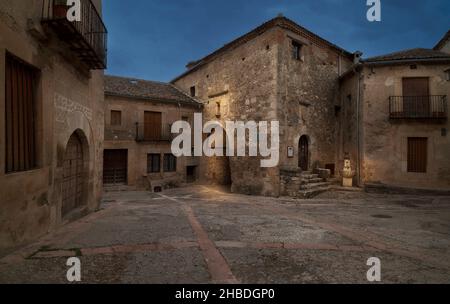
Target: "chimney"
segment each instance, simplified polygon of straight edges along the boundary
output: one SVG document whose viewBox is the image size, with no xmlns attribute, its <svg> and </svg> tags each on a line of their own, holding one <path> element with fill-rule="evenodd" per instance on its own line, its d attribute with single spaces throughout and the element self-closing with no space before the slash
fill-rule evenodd
<svg viewBox="0 0 450 304">
<path fill-rule="evenodd" d="M 358 64 L 362 61 L 361 60 L 363 53 L 361 51 L 357 51 L 353 54 L 354 57 L 353 62 L 354 64 Z"/>
<path fill-rule="evenodd" d="M 190 61 L 186 66 L 186 67 L 189 71 L 191 69 L 198 64 L 198 61 Z"/>
</svg>

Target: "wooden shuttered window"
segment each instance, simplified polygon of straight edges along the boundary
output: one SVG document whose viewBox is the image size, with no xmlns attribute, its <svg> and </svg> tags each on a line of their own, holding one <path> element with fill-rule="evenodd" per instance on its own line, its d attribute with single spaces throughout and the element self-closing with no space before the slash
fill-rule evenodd
<svg viewBox="0 0 450 304">
<path fill-rule="evenodd" d="M 144 116 L 144 139 L 149 141 L 154 140 L 161 140 L 162 136 L 162 113 L 158 112 L 155 112 L 145 111 Z"/>
<path fill-rule="evenodd" d="M 113 126 L 120 126 L 122 124 L 121 119 L 121 111 L 112 110 L 111 113 L 111 123 L 109 123 Z"/>
<path fill-rule="evenodd" d="M 39 71 L 33 67 L 12 55 L 7 53 L 6 58 L 5 83 L 5 120 L 6 154 L 6 164 L 5 169 L 6 173 L 25 171 L 33 169 L 37 167 L 36 152 L 36 88 L 39 75 Z"/>
<path fill-rule="evenodd" d="M 428 138 L 408 138 L 408 158 L 407 160 L 408 172 L 419 173 L 427 173 L 427 163 L 428 155 L 427 151 L 428 147 Z"/>
</svg>

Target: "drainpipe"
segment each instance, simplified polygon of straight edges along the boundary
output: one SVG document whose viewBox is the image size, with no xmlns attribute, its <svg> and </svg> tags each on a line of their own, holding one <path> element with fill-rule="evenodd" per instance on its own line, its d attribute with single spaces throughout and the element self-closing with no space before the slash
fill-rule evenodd
<svg viewBox="0 0 450 304">
<path fill-rule="evenodd" d="M 356 109 L 357 113 L 357 167 L 356 171 L 357 175 L 357 184 L 360 188 L 361 184 L 361 158 L 362 160 L 361 153 L 362 149 L 361 148 L 361 128 L 360 124 L 361 120 L 361 82 L 362 78 L 361 67 L 361 60 L 363 53 L 359 51 L 354 53 L 354 64 L 356 65 L 355 70 L 355 74 L 356 72 L 358 78 L 357 83 Z"/>
<path fill-rule="evenodd" d="M 361 85 L 361 73 L 357 71 L 357 78 L 358 76 L 357 85 L 357 98 L 356 102 L 357 114 L 357 185 L 360 186 L 361 184 L 361 150 L 360 129 L 360 99 L 361 95 L 360 91 Z"/>
</svg>

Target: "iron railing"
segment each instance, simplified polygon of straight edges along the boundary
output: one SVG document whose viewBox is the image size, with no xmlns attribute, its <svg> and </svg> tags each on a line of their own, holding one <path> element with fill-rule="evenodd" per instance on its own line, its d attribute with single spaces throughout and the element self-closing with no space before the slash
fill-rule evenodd
<svg viewBox="0 0 450 304">
<path fill-rule="evenodd" d="M 136 123 L 136 141 L 139 142 L 162 141 L 170 141 L 174 138 L 171 132 L 171 125 L 169 124 L 156 125 L 152 123 Z"/>
<path fill-rule="evenodd" d="M 100 15 L 91 0 L 81 0 L 81 16 L 80 21 L 76 21 L 70 22 L 67 18 L 67 11 L 69 8 L 66 4 L 67 0 L 43 0 L 42 15 L 42 20 L 43 24 L 47 24 L 53 28 L 61 39 L 66 41 L 77 54 L 80 59 L 87 64 L 92 69 L 105 69 L 107 64 L 107 30 Z"/>
<path fill-rule="evenodd" d="M 390 96 L 390 118 L 393 119 L 447 119 L 447 99 L 445 95 L 430 95 L 428 96 Z"/>
</svg>

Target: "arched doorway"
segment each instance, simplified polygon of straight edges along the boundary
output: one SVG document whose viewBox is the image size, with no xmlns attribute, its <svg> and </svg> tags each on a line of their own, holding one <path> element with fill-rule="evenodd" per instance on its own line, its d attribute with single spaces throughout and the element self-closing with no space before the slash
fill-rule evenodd
<svg viewBox="0 0 450 304">
<path fill-rule="evenodd" d="M 308 171 L 309 167 L 309 143 L 308 136 L 304 135 L 300 138 L 299 143 L 298 151 L 299 155 L 299 167 L 304 171 Z"/>
<path fill-rule="evenodd" d="M 83 150 L 82 140 L 77 133 L 73 133 L 68 142 L 64 156 L 63 167 L 62 194 L 62 218 L 66 217 L 71 212 L 81 207 L 86 204 L 86 191 L 85 187 L 87 184 L 86 180 L 87 176 L 85 173 L 85 158 L 86 156 Z"/>
</svg>

